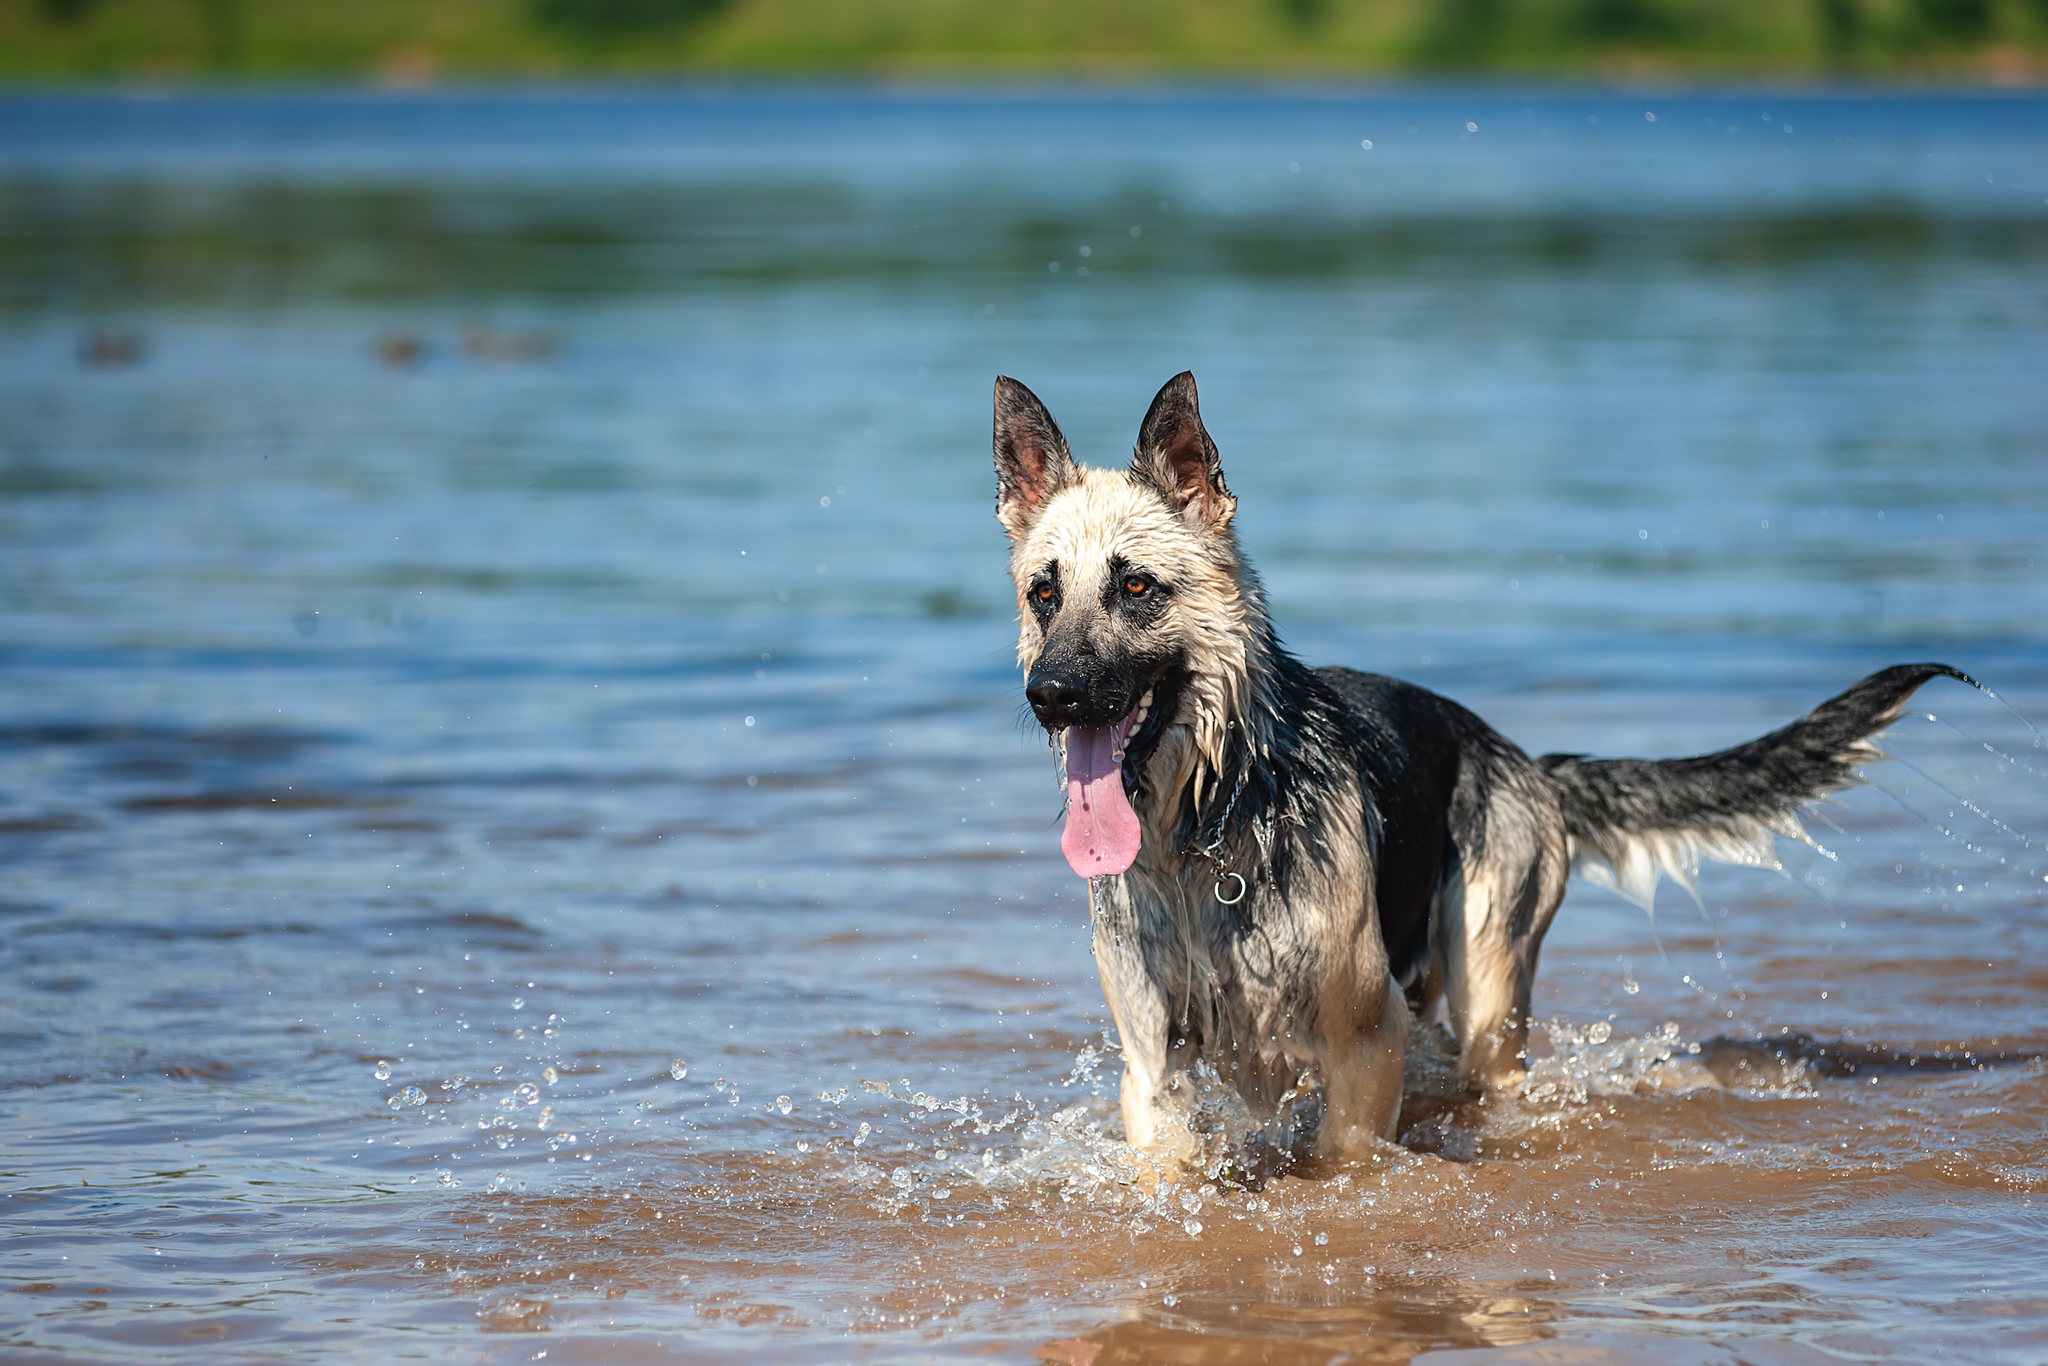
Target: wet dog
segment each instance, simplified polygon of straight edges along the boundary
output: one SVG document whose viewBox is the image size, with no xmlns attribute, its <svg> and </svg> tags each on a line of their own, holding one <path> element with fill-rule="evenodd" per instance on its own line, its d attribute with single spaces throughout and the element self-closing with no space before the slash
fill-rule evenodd
<svg viewBox="0 0 2048 1366">
<path fill-rule="evenodd" d="M 1531 758 L 1465 708 L 1410 683 L 1342 668 L 1309 669 L 1280 645 L 1230 525 L 1236 508 L 1189 375 L 1167 382 L 1146 413 L 1128 469 L 1081 468 L 1047 409 L 1018 381 L 998 378 L 993 416 L 998 519 L 1010 538 L 1028 704 L 1064 754 L 1067 806 L 1062 851 L 1091 887 L 1100 978 L 1123 1045 L 1122 1114 L 1128 1142 L 1166 1168 L 1201 1165 L 1206 1142 L 1196 1123 L 1195 1066 L 1206 1061 L 1297 1158 L 1353 1159 L 1394 1134 L 1411 1022 L 1444 1007 L 1458 1047 L 1458 1074 L 1477 1090 L 1522 1070 L 1537 954 L 1573 871 L 1648 905 L 1661 873 L 1691 886 L 1701 857 L 1774 867 L 1773 837 L 1803 838 L 1798 805 L 1855 781 L 1854 765 L 1880 756 L 1869 741 L 1932 676 L 1968 677 L 1943 664 L 1900 665 L 1872 675 L 1782 730 L 1720 753 L 1678 760 Z"/>
</svg>

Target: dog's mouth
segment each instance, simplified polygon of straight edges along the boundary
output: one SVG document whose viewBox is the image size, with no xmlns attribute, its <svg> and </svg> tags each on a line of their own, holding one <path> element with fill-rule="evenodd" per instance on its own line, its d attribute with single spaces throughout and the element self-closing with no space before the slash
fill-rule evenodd
<svg viewBox="0 0 2048 1366">
<path fill-rule="evenodd" d="M 1154 695 L 1149 688 L 1136 706 L 1120 720 L 1109 726 L 1070 726 L 1066 728 L 1067 812 L 1061 847 L 1071 867 L 1084 878 L 1121 873 L 1134 863 L 1141 844 L 1141 825 L 1126 793 L 1123 771 L 1127 744 L 1147 719 Z"/>
</svg>

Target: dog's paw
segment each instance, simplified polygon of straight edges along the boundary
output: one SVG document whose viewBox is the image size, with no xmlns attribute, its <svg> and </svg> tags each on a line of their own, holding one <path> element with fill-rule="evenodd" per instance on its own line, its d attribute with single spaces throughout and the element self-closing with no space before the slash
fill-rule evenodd
<svg viewBox="0 0 2048 1366">
<path fill-rule="evenodd" d="M 1126 1146 L 1119 1155 L 1118 1170 L 1119 1184 L 1149 1201 L 1183 1182 L 1189 1172 L 1175 1155 Z"/>
</svg>

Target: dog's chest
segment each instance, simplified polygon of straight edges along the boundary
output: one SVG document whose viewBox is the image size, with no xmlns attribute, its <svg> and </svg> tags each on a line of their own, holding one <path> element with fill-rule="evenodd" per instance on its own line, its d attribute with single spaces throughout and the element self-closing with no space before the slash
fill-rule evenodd
<svg viewBox="0 0 2048 1366">
<path fill-rule="evenodd" d="M 1174 1014 L 1221 1036 L 1243 1038 L 1285 1033 L 1294 1012 L 1291 985 L 1300 975 L 1305 946 L 1289 923 L 1292 918 L 1246 901 L 1227 907 L 1215 899 L 1211 870 L 1191 859 L 1180 859 L 1170 870 L 1136 869 L 1112 881 L 1121 884 L 1105 901 L 1102 934 L 1111 938 L 1111 957 L 1123 962 L 1131 987 L 1161 993 Z"/>
</svg>

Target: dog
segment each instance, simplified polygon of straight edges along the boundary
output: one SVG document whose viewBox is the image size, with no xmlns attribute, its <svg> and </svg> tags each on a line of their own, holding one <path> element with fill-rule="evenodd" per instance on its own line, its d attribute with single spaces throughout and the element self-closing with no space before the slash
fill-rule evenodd
<svg viewBox="0 0 2048 1366">
<path fill-rule="evenodd" d="M 1523 1071 L 1537 954 L 1573 871 L 1648 906 L 1661 873 L 1692 888 L 1700 857 L 1774 867 L 1773 837 L 1803 838 L 1798 805 L 1855 782 L 1854 765 L 1883 757 L 1870 742 L 1927 679 L 1968 676 L 1940 663 L 1900 665 L 1871 675 L 1786 728 L 1718 754 L 1667 760 L 1530 757 L 1464 707 L 1408 682 L 1342 668 L 1310 669 L 1281 645 L 1231 526 L 1236 507 L 1188 372 L 1162 387 L 1143 420 L 1127 470 L 1079 467 L 1048 409 L 1020 382 L 997 378 L 993 438 L 998 518 L 1010 541 L 1027 703 L 1064 758 L 1066 858 L 1091 885 L 1094 953 L 1124 1055 L 1119 1099 L 1127 1143 L 1163 1170 L 1201 1170 L 1207 1143 L 1196 1122 L 1196 1065 L 1209 1063 L 1293 1161 L 1314 1166 L 1357 1160 L 1396 1135 L 1410 1025 L 1443 1007 L 1457 1047 L 1457 1079 L 1477 1094 Z"/>
</svg>

